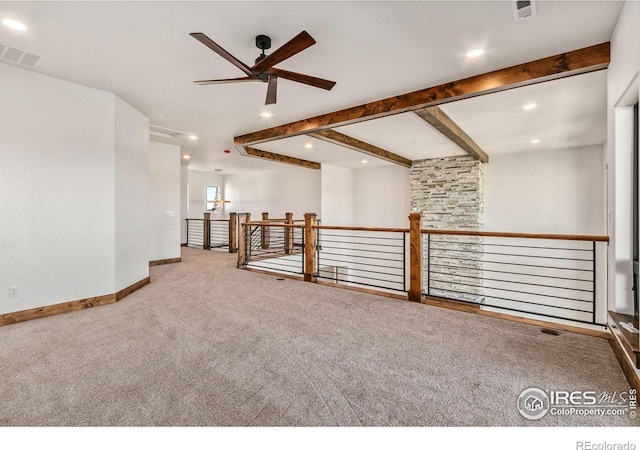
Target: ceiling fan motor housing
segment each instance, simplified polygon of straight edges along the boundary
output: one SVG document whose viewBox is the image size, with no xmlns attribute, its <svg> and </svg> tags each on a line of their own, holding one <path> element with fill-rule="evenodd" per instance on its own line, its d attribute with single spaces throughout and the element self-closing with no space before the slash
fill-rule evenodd
<svg viewBox="0 0 640 450">
<path fill-rule="evenodd" d="M 272 48 L 271 47 L 271 38 L 265 35 L 258 35 L 255 40 L 257 48 L 258 48 L 264 51 L 264 50 Z"/>
</svg>

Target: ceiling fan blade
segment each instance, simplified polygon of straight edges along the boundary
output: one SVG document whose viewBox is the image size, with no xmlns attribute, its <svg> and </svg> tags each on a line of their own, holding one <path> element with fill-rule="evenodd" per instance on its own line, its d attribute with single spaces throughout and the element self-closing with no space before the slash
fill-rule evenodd
<svg viewBox="0 0 640 450">
<path fill-rule="evenodd" d="M 212 50 L 237 67 L 250 77 L 255 77 L 255 75 L 250 68 L 225 50 L 220 46 L 205 35 L 205 34 L 198 32 L 194 33 L 190 33 L 190 35 Z"/>
<path fill-rule="evenodd" d="M 273 75 L 269 76 L 269 77 L 267 93 L 265 105 L 275 104 L 276 103 L 277 91 L 277 76 Z"/>
<path fill-rule="evenodd" d="M 267 81 L 258 78 L 250 77 L 241 77 L 239 78 L 222 79 L 206 80 L 194 81 L 194 83 L 201 85 L 222 84 L 226 83 L 243 82 L 254 82 L 258 81 L 263 82 Z"/>
<path fill-rule="evenodd" d="M 282 78 L 320 88 L 327 90 L 331 90 L 336 83 L 336 82 L 307 75 L 288 71 L 280 69 L 272 68 L 267 72 L 272 76 L 274 75 Z"/>
<path fill-rule="evenodd" d="M 299 34 L 253 66 L 252 70 L 257 74 L 261 73 L 282 61 L 290 57 L 315 44 L 317 42 L 305 31 L 303 31 Z"/>
</svg>

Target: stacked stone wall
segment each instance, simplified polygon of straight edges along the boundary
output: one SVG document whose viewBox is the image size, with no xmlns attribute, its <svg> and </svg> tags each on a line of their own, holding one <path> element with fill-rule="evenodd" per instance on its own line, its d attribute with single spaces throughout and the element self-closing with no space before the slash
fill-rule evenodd
<svg viewBox="0 0 640 450">
<path fill-rule="evenodd" d="M 411 186 L 411 204 L 412 212 L 421 212 L 423 229 L 472 231 L 483 229 L 483 215 L 484 211 L 483 194 L 483 164 L 468 155 L 414 161 L 410 174 Z M 482 238 L 433 235 L 429 237 L 424 236 L 423 249 L 423 284 L 426 294 L 439 297 L 450 298 L 478 303 L 483 303 L 482 276 Z"/>
</svg>

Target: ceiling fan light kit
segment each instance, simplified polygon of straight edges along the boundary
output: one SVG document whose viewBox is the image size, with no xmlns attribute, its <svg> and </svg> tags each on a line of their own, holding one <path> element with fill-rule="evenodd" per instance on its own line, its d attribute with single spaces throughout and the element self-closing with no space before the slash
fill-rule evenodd
<svg viewBox="0 0 640 450">
<path fill-rule="evenodd" d="M 278 77 L 287 79 L 292 81 L 327 90 L 331 90 L 336 82 L 276 68 L 275 65 L 317 43 L 305 30 L 292 39 L 267 56 L 264 51 L 271 48 L 271 38 L 265 35 L 258 35 L 255 39 L 256 46 L 262 52 L 256 59 L 253 67 L 247 66 L 201 32 L 190 33 L 190 35 L 238 68 L 244 72 L 247 76 L 238 78 L 194 81 L 201 85 L 256 81 L 268 83 L 266 100 L 265 105 L 275 104 L 277 96 L 277 81 Z"/>
</svg>

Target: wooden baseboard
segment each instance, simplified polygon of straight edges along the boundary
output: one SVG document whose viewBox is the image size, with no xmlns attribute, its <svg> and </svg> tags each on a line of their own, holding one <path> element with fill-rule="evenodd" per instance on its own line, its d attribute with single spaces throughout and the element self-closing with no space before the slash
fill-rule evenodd
<svg viewBox="0 0 640 450">
<path fill-rule="evenodd" d="M 286 274 L 273 272 L 265 270 L 258 269 L 246 266 L 242 266 L 238 268 L 246 271 L 275 276 L 278 278 L 282 278 L 291 279 L 295 280 L 302 281 L 302 275 L 298 276 L 290 274 Z"/>
<path fill-rule="evenodd" d="M 472 304 L 450 300 L 446 300 L 430 297 L 423 297 L 422 303 L 426 304 L 485 316 L 547 328 L 564 331 L 587 335 L 605 339 L 613 339 L 609 331 L 589 329 L 571 325 L 545 321 L 536 319 L 514 316 L 507 314 L 482 309 L 480 305 Z"/>
<path fill-rule="evenodd" d="M 147 277 L 115 293 L 116 301 L 120 300 L 141 288 L 149 284 L 150 284 L 150 277 Z"/>
<path fill-rule="evenodd" d="M 453 310 L 473 313 L 477 313 L 481 310 L 479 305 L 468 303 L 458 302 L 441 299 L 437 298 L 429 297 L 423 297 L 421 303 L 427 305 L 440 307 Z"/>
<path fill-rule="evenodd" d="M 177 257 L 179 258 L 174 258 L 157 260 L 149 261 L 149 266 L 155 266 L 160 265 L 177 263 L 181 262 L 181 257 Z"/>
<path fill-rule="evenodd" d="M 101 296 L 82 299 L 25 310 L 2 314 L 0 314 L 0 326 L 8 325 L 30 320 L 71 312 L 89 308 L 99 306 L 115 303 L 133 292 L 150 283 L 150 277 L 145 278 L 115 293 Z"/>
<path fill-rule="evenodd" d="M 318 284 L 337 288 L 347 290 L 375 295 L 390 298 L 399 300 L 408 301 L 407 295 L 405 295 L 387 292 L 367 288 L 345 285 L 323 280 L 316 280 L 316 284 Z"/>
<path fill-rule="evenodd" d="M 406 295 L 391 293 L 370 289 L 360 287 L 350 286 L 333 283 L 329 281 L 321 280 L 316 278 L 314 282 L 316 284 L 354 291 L 401 300 L 408 300 Z M 275 276 L 279 278 L 293 279 L 299 281 L 304 281 L 302 275 L 295 275 L 272 272 L 244 266 L 240 268 L 252 272 Z"/>
<path fill-rule="evenodd" d="M 640 377 L 629 359 L 623 349 L 617 337 L 614 335 L 610 342 L 611 347 L 631 387 L 640 392 Z"/>
<path fill-rule="evenodd" d="M 186 243 L 181 243 L 181 247 L 186 247 L 189 245 Z"/>
</svg>

